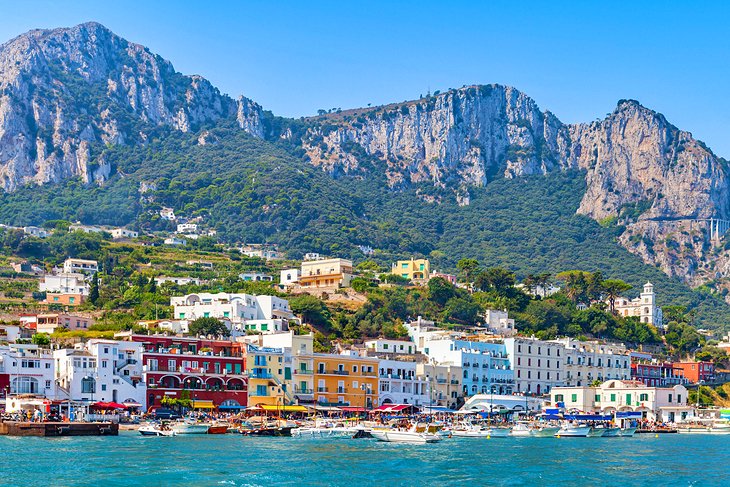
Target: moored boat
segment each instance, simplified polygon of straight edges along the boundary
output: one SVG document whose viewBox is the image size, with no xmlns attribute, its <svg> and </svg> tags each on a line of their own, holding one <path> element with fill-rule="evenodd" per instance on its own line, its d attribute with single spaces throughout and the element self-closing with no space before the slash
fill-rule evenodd
<svg viewBox="0 0 730 487">
<path fill-rule="evenodd" d="M 146 426 L 141 426 L 138 430 L 141 435 L 146 436 L 166 436 L 164 437 L 176 436 L 175 432 L 162 426 L 154 425 L 144 425 Z"/>
<path fill-rule="evenodd" d="M 207 435 L 208 434 L 225 434 L 227 433 L 229 428 L 228 424 L 222 423 L 216 423 L 218 424 L 213 424 L 208 427 Z"/>
<path fill-rule="evenodd" d="M 635 427 L 625 427 L 620 429 L 620 435 L 618 436 L 625 437 L 633 437 L 636 432 L 637 428 Z"/>
<path fill-rule="evenodd" d="M 179 435 L 188 434 L 207 434 L 210 426 L 208 423 L 177 422 L 170 425 L 170 429 Z"/>
<path fill-rule="evenodd" d="M 419 432 L 412 430 L 404 431 L 394 430 L 384 430 L 374 429 L 369 432 L 373 437 L 380 441 L 387 442 L 419 444 L 433 443 L 441 441 L 441 436 L 437 434 L 433 434 L 424 432 Z"/>
<path fill-rule="evenodd" d="M 555 434 L 556 437 L 587 437 L 591 430 L 591 427 L 587 425 L 571 424 L 564 424 Z"/>
</svg>

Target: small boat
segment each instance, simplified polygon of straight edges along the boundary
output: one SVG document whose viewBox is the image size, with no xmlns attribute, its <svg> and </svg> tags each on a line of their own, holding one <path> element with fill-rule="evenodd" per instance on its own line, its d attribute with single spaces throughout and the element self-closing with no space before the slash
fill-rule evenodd
<svg viewBox="0 0 730 487">
<path fill-rule="evenodd" d="M 452 437 L 465 437 L 469 438 L 482 437 L 486 437 L 491 436 L 490 431 L 486 429 L 472 428 L 465 429 L 454 429 L 449 432 Z"/>
<path fill-rule="evenodd" d="M 504 427 L 489 427 L 484 430 L 487 434 L 487 437 L 493 437 L 497 438 L 508 437 L 510 434 L 510 428 Z"/>
<path fill-rule="evenodd" d="M 573 424 L 564 424 L 555 434 L 556 437 L 587 437 L 591 431 L 591 427 L 587 425 Z"/>
<path fill-rule="evenodd" d="M 561 429 L 558 427 L 554 427 L 543 425 L 532 424 L 525 422 L 518 422 L 511 430 L 510 435 L 516 437 L 553 437 Z"/>
<path fill-rule="evenodd" d="M 176 436 L 175 432 L 169 429 L 162 429 L 165 427 L 154 425 L 147 425 L 139 428 L 139 433 L 144 436 L 165 436 L 167 437 Z"/>
<path fill-rule="evenodd" d="M 419 444 L 434 443 L 442 440 L 441 435 L 423 432 L 419 432 L 412 430 L 405 431 L 393 430 L 387 430 L 373 429 L 370 433 L 373 437 L 380 441 L 385 442 L 405 443 L 414 444 Z"/>
<path fill-rule="evenodd" d="M 684 425 L 677 427 L 677 432 L 681 434 L 730 434 L 730 422 L 723 420 L 713 420 L 708 422 L 703 422 Z"/>
<path fill-rule="evenodd" d="M 621 436 L 621 429 L 617 427 L 609 427 L 611 426 L 604 428 L 603 437 L 617 437 Z"/>
<path fill-rule="evenodd" d="M 217 423 L 209 426 L 208 429 L 207 434 L 225 434 L 227 433 L 229 428 L 228 424 L 224 423 Z"/>
<path fill-rule="evenodd" d="M 294 427 L 290 426 L 274 426 L 270 427 L 264 427 L 248 429 L 240 429 L 239 431 L 242 435 L 251 436 L 258 436 L 281 437 L 291 437 Z"/>
<path fill-rule="evenodd" d="M 321 438 L 350 438 L 357 433 L 358 429 L 350 427 L 332 427 L 328 428 L 322 427 L 302 427 L 298 428 L 292 429 L 292 436 L 298 437 Z"/>
<path fill-rule="evenodd" d="M 206 423 L 180 422 L 172 423 L 170 427 L 172 431 L 179 435 L 188 434 L 207 434 L 210 424 Z"/>
</svg>

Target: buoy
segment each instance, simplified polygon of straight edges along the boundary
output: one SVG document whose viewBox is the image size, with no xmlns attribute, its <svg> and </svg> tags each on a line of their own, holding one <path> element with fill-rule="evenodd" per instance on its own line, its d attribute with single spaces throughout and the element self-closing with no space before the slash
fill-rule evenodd
<svg viewBox="0 0 730 487">
<path fill-rule="evenodd" d="M 487 439 L 490 439 L 492 437 L 489 435 L 488 434 Z"/>
<path fill-rule="evenodd" d="M 658 434 L 655 434 L 655 438 L 658 438 Z"/>
<path fill-rule="evenodd" d="M 560 435 L 556 435 L 556 438 L 560 438 Z"/>
</svg>

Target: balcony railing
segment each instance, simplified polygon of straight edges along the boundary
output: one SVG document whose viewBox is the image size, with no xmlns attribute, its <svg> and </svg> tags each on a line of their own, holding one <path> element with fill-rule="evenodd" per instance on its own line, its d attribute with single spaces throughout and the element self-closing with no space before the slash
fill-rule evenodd
<svg viewBox="0 0 730 487">
<path fill-rule="evenodd" d="M 304 369 L 306 370 L 300 369 L 295 369 L 294 372 L 295 374 L 306 375 L 310 375 L 314 374 L 314 370 L 310 369 Z"/>
<path fill-rule="evenodd" d="M 310 395 L 314 393 L 314 390 L 305 388 L 295 387 L 294 389 L 294 393 L 297 394 L 310 394 Z"/>
<path fill-rule="evenodd" d="M 257 379 L 272 379 L 273 377 L 271 373 L 267 372 L 252 372 L 249 376 L 250 378 Z"/>
<path fill-rule="evenodd" d="M 326 387 L 318 387 L 316 392 L 325 393 L 329 392 L 328 388 Z"/>
</svg>

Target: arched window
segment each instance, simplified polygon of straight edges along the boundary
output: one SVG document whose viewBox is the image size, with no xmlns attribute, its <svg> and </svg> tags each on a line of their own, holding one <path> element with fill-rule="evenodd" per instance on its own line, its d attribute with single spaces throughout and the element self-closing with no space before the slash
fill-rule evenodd
<svg viewBox="0 0 730 487">
<path fill-rule="evenodd" d="M 84 393 L 92 393 L 96 392 L 96 382 L 94 378 L 90 377 L 84 377 L 81 382 L 81 392 Z"/>
<path fill-rule="evenodd" d="M 12 380 L 11 387 L 11 393 L 16 394 L 35 394 L 39 393 L 39 385 L 38 380 L 32 377 L 17 377 Z"/>
</svg>

